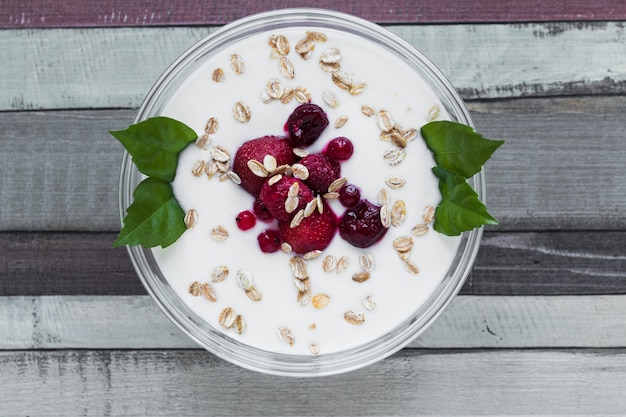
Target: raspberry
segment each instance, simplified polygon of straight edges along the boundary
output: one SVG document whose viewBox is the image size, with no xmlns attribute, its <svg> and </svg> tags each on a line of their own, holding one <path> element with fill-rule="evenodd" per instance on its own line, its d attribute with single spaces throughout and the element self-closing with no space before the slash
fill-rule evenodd
<svg viewBox="0 0 626 417">
<path fill-rule="evenodd" d="M 240 230 L 245 231 L 250 229 L 255 226 L 256 222 L 256 217 L 250 210 L 246 210 L 239 213 L 236 217 L 236 221 L 237 225 Z"/>
<path fill-rule="evenodd" d="M 328 204 L 324 202 L 324 207 L 322 215 L 316 209 L 309 217 L 305 217 L 298 226 L 291 228 L 289 222 L 279 222 L 279 227 L 283 241 L 289 243 L 295 253 L 300 254 L 304 254 L 316 250 L 322 250 L 326 249 L 332 240 L 336 232 L 337 226 L 337 219 L 335 215 Z"/>
<path fill-rule="evenodd" d="M 261 251 L 265 253 L 273 253 L 278 251 L 281 247 L 282 242 L 279 230 L 271 230 L 265 230 L 260 233 L 257 238 Z"/>
<path fill-rule="evenodd" d="M 324 151 L 324 153 L 330 160 L 335 161 L 343 161 L 347 160 L 352 156 L 353 152 L 353 144 L 348 138 L 344 137 L 338 137 L 331 140 L 328 144 Z"/>
<path fill-rule="evenodd" d="M 300 180 L 293 177 L 284 176 L 276 183 L 269 186 L 269 182 L 265 182 L 260 194 L 260 202 L 264 205 L 274 218 L 283 221 L 290 221 L 297 212 L 305 207 L 307 203 L 313 199 L 314 195 L 310 188 Z M 290 189 L 294 183 L 298 183 L 298 203 L 295 209 L 289 213 L 286 210 L 285 205 L 288 195 Z"/>
<path fill-rule="evenodd" d="M 330 184 L 335 180 L 340 177 L 340 168 L 338 164 L 333 164 L 324 154 L 311 154 L 301 159 L 299 163 L 307 167 L 310 176 L 304 182 L 314 190 L 319 193 L 326 193 Z"/>
<path fill-rule="evenodd" d="M 339 232 L 341 237 L 349 243 L 356 247 L 362 248 L 366 248 L 371 246 L 380 240 L 384 236 L 388 229 L 383 226 L 380 219 L 380 207 L 367 200 L 362 200 L 357 206 L 346 210 L 339 223 Z"/>
<path fill-rule="evenodd" d="M 262 162 L 266 155 L 271 155 L 275 157 L 278 166 L 285 164 L 292 164 L 296 160 L 290 141 L 284 137 L 272 136 L 266 136 L 254 139 L 245 142 L 237 151 L 233 163 L 232 169 L 241 179 L 241 186 L 252 195 L 258 196 L 259 193 L 266 179 L 255 175 L 249 168 L 247 164 L 250 159 L 253 159 Z"/>
<path fill-rule="evenodd" d="M 346 184 L 339 192 L 339 200 L 344 207 L 351 208 L 356 206 L 361 200 L 361 193 L 358 187 L 352 184 Z"/>
<path fill-rule="evenodd" d="M 311 103 L 306 103 L 297 107 L 288 118 L 287 125 L 287 130 L 291 139 L 296 146 L 306 147 L 315 142 L 329 123 L 327 116 L 321 107 Z"/>
<path fill-rule="evenodd" d="M 257 218 L 262 221 L 267 222 L 271 221 L 273 218 L 271 214 L 268 210 L 263 204 L 257 196 L 253 204 L 253 211 Z"/>
</svg>

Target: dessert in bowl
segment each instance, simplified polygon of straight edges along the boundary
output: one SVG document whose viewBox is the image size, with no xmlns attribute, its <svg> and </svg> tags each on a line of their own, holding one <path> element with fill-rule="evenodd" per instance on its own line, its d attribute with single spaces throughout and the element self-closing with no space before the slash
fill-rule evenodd
<svg viewBox="0 0 626 417">
<path fill-rule="evenodd" d="M 159 78 L 139 110 L 136 123 L 161 115 L 182 122 L 196 132 L 197 140 L 180 152 L 172 190 L 185 215 L 186 230 L 175 243 L 164 248 L 129 247 L 131 258 L 146 288 L 168 317 L 196 342 L 219 357 L 249 369 L 276 374 L 302 376 L 333 374 L 359 368 L 391 355 L 424 331 L 456 295 L 470 270 L 477 251 L 482 229 L 478 228 L 450 237 L 433 230 L 435 208 L 441 200 L 433 155 L 420 136 L 420 128 L 433 120 L 448 120 L 472 127 L 469 113 L 449 82 L 428 60 L 407 43 L 372 23 L 345 14 L 315 9 L 291 9 L 258 14 L 227 25 L 190 48 Z M 133 200 L 133 190 L 143 178 L 127 153 L 122 165 L 120 202 L 123 215 Z M 480 172 L 467 180 L 484 202 L 484 174 Z"/>
</svg>

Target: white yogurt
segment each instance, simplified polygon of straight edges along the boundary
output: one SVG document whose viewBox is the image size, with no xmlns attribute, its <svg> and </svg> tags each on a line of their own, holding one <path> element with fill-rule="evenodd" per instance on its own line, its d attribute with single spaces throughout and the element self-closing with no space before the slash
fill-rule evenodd
<svg viewBox="0 0 626 417">
<path fill-rule="evenodd" d="M 169 284 L 192 310 L 216 329 L 243 343 L 268 351 L 311 356 L 309 345 L 318 344 L 320 354 L 343 351 L 380 338 L 411 316 L 434 291 L 449 269 L 461 239 L 443 236 L 431 229 L 425 236 L 413 237 L 414 245 L 410 258 L 419 268 L 419 275 L 410 274 L 392 246 L 393 240 L 401 236 L 411 236 L 411 228 L 423 222 L 422 215 L 426 206 L 436 207 L 440 199 L 436 178 L 430 173 L 435 161 L 420 137 L 408 144 L 406 160 L 391 168 L 381 156 L 391 145 L 378 139 L 380 132 L 373 117 L 368 118 L 360 111 L 363 104 L 388 111 L 401 127 L 419 129 L 426 121 L 427 109 L 435 103 L 442 108 L 441 118 L 447 117 L 440 102 L 424 81 L 407 65 L 383 49 L 354 36 L 337 31 L 325 30 L 329 41 L 317 44 L 310 59 L 305 61 L 294 50 L 295 44 L 305 36 L 306 28 L 296 28 L 277 31 L 288 38 L 291 48 L 288 58 L 295 67 L 295 79 L 281 77 L 277 60 L 270 57 L 269 32 L 242 39 L 236 46 L 213 55 L 178 89 L 163 111 L 164 115 L 180 120 L 201 134 L 209 117 L 216 117 L 220 127 L 212 142 L 224 146 L 233 155 L 244 141 L 265 135 L 285 135 L 283 127 L 289 115 L 298 104 L 295 100 L 286 105 L 277 100 L 265 105 L 259 97 L 269 79 L 278 78 L 285 87 L 305 87 L 311 92 L 311 101 L 325 109 L 331 123 L 309 152 L 320 151 L 333 137 L 346 136 L 354 143 L 354 155 L 341 165 L 342 174 L 361 189 L 363 197 L 375 202 L 380 188 L 387 188 L 392 201 L 405 200 L 407 218 L 399 227 L 391 227 L 382 241 L 367 249 L 355 248 L 336 235 L 331 244 L 318 259 L 307 261 L 313 294 L 324 293 L 331 297 L 330 305 L 323 309 L 314 309 L 311 304 L 303 307 L 296 300 L 297 293 L 289 266 L 290 253 L 265 254 L 260 251 L 256 236 L 263 230 L 276 226 L 259 221 L 252 230 L 239 231 L 234 219 L 240 211 L 252 208 L 253 197 L 232 182 L 192 176 L 191 167 L 195 161 L 210 159 L 210 152 L 191 145 L 181 153 L 176 178 L 173 183 L 175 195 L 184 210 L 195 209 L 199 216 L 198 223 L 169 248 L 153 248 L 154 256 Z M 336 86 L 318 64 L 320 54 L 333 46 L 342 53 L 341 70 L 353 74 L 355 81 L 367 81 L 367 89 L 356 97 Z M 226 306 L 245 317 L 248 325 L 243 335 L 221 327 L 218 321 L 219 314 Z M 264 294 L 260 302 L 250 300 L 236 282 L 235 274 L 240 268 L 252 272 L 254 285 Z M 370 279 L 363 283 L 353 282 L 352 275 L 360 271 L 359 255 L 366 251 L 373 253 L 376 264 Z M 350 266 L 342 273 L 322 271 L 322 258 L 328 254 L 350 258 Z M 189 295 L 189 286 L 193 281 L 209 282 L 217 294 L 217 302 Z M 239 123 L 233 118 L 232 107 L 238 100 L 248 103 L 252 116 L 248 123 Z M 348 324 L 343 313 L 354 308 L 364 311 L 366 319 L 363 325 Z M 211 271 L 222 264 L 231 271 L 225 282 L 213 283 L 210 279 Z M 238 53 L 246 63 L 244 73 L 238 76 L 230 69 L 230 56 Z M 406 179 L 406 185 L 395 191 L 385 186 L 385 178 L 395 173 Z M 283 326 L 291 329 L 296 340 L 292 347 L 277 338 L 277 329 Z M 211 229 L 223 225 L 230 234 L 225 242 L 210 239 Z M 329 107 L 321 97 L 325 90 L 333 92 L 341 104 L 336 108 Z M 212 82 L 211 75 L 220 66 L 226 75 L 221 83 Z M 376 300 L 376 309 L 366 310 L 362 304 L 369 295 Z M 338 130 L 333 123 L 344 114 L 349 121 Z M 338 216 L 345 210 L 336 200 L 331 205 Z"/>
</svg>

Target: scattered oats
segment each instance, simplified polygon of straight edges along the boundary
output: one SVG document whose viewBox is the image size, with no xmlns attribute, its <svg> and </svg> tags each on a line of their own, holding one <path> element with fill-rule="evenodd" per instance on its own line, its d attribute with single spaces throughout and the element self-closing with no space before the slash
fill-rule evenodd
<svg viewBox="0 0 626 417">
<path fill-rule="evenodd" d="M 280 55 L 287 55 L 290 51 L 290 46 L 287 38 L 283 35 L 278 35 L 275 39 L 275 47 L 277 51 Z"/>
<path fill-rule="evenodd" d="M 313 295 L 311 300 L 312 304 L 315 309 L 322 309 L 328 306 L 329 303 L 331 298 L 327 294 L 319 293 L 321 294 L 317 294 Z"/>
<path fill-rule="evenodd" d="M 345 177 L 340 177 L 332 182 L 329 186 L 328 188 L 328 192 L 338 192 L 347 182 L 347 178 Z"/>
<path fill-rule="evenodd" d="M 312 55 L 312 50 L 310 50 L 308 51 L 303 53 L 299 53 L 299 54 L 303 60 L 308 60 Z"/>
<path fill-rule="evenodd" d="M 265 178 L 269 175 L 268 171 L 262 163 L 253 159 L 251 159 L 247 161 L 247 165 L 251 172 L 255 175 L 259 177 Z"/>
<path fill-rule="evenodd" d="M 412 141 L 417 137 L 418 133 L 417 129 L 413 128 L 410 128 L 403 132 L 402 135 L 404 138 L 406 143 L 408 143 Z"/>
<path fill-rule="evenodd" d="M 336 269 L 337 265 L 337 260 L 334 256 L 329 254 L 330 255 L 325 256 L 322 261 L 322 268 L 324 272 L 331 272 Z"/>
<path fill-rule="evenodd" d="M 365 316 L 364 313 L 359 310 L 356 309 L 352 309 L 347 311 L 344 313 L 344 319 L 349 323 L 355 325 L 359 325 L 363 324 L 365 320 Z"/>
<path fill-rule="evenodd" d="M 323 198 L 328 199 L 338 199 L 339 197 L 339 193 L 337 192 L 328 192 L 324 194 L 323 193 Z"/>
<path fill-rule="evenodd" d="M 229 179 L 228 173 L 227 172 L 223 172 L 218 178 L 220 182 L 223 182 Z"/>
<path fill-rule="evenodd" d="M 392 144 L 400 148 L 405 148 L 407 144 L 407 142 L 403 135 L 399 132 L 394 129 L 389 134 L 389 139 Z"/>
<path fill-rule="evenodd" d="M 194 228 L 197 223 L 198 219 L 198 215 L 196 211 L 197 210 L 192 209 L 186 212 L 184 219 L 184 222 L 188 230 Z"/>
<path fill-rule="evenodd" d="M 319 348 L 317 344 L 311 344 L 309 347 L 310 352 L 314 355 L 318 355 L 319 353 Z"/>
<path fill-rule="evenodd" d="M 289 174 L 291 172 L 291 168 L 288 164 L 285 164 L 278 166 L 274 172 L 273 173 L 274 175 L 279 174 L 285 174 L 285 173 Z"/>
<path fill-rule="evenodd" d="M 377 125 L 381 131 L 386 132 L 391 131 L 394 126 L 394 122 L 390 114 L 386 110 L 382 110 L 377 113 L 375 118 Z"/>
<path fill-rule="evenodd" d="M 212 302 L 216 302 L 217 298 L 213 288 L 208 283 L 204 283 L 203 285 L 202 283 L 202 292 L 205 297 L 210 301 Z"/>
<path fill-rule="evenodd" d="M 348 257 L 344 256 L 342 256 L 337 262 L 336 269 L 337 273 L 340 273 L 346 270 L 349 265 L 350 261 Z"/>
<path fill-rule="evenodd" d="M 195 297 L 199 296 L 201 292 L 201 285 L 199 282 L 195 281 L 190 285 L 189 290 L 188 290 L 191 295 Z"/>
<path fill-rule="evenodd" d="M 261 101 L 265 104 L 268 104 L 274 100 L 274 99 L 275 98 L 271 97 L 266 88 L 261 92 L 260 97 Z"/>
<path fill-rule="evenodd" d="M 289 262 L 290 268 L 293 276 L 299 279 L 304 279 L 308 277 L 308 272 L 307 265 L 305 261 L 302 257 L 298 256 L 293 256 Z"/>
<path fill-rule="evenodd" d="M 271 34 L 268 38 L 268 45 L 272 48 L 276 48 L 278 37 L 280 35 L 275 34 Z"/>
<path fill-rule="evenodd" d="M 226 177 L 234 183 L 238 185 L 242 184 L 241 183 L 241 179 L 238 174 L 230 170 L 226 173 Z"/>
<path fill-rule="evenodd" d="M 230 57 L 230 61 L 232 70 L 237 74 L 240 75 L 243 73 L 244 69 L 244 64 L 243 60 L 240 55 L 236 54 L 232 54 Z"/>
<path fill-rule="evenodd" d="M 223 281 L 228 277 L 229 271 L 227 266 L 219 266 L 215 268 L 214 268 L 211 275 L 211 279 L 214 283 L 218 283 Z"/>
<path fill-rule="evenodd" d="M 416 275 L 419 274 L 419 270 L 417 266 L 412 262 L 407 260 L 405 263 L 405 266 L 408 272 L 409 272 Z"/>
<path fill-rule="evenodd" d="M 310 101 L 311 97 L 310 93 L 307 88 L 301 87 L 296 87 L 294 94 L 297 101 L 302 104 L 307 103 Z"/>
<path fill-rule="evenodd" d="M 322 252 L 321 250 L 312 250 L 303 255 L 303 259 L 307 260 L 311 260 L 316 258 L 320 256 Z"/>
<path fill-rule="evenodd" d="M 298 42 L 295 47 L 295 51 L 299 54 L 305 59 L 309 59 L 303 56 L 310 52 L 314 49 L 315 44 L 314 40 L 308 37 L 306 37 Z"/>
<path fill-rule="evenodd" d="M 440 113 L 440 107 L 436 104 L 431 106 L 427 109 L 426 115 L 426 119 L 429 123 L 435 120 L 439 117 Z"/>
<path fill-rule="evenodd" d="M 399 252 L 408 252 L 412 249 L 413 245 L 413 239 L 409 236 L 401 236 L 403 237 L 396 238 L 393 242 L 393 247 Z"/>
<path fill-rule="evenodd" d="M 292 176 L 301 180 L 305 180 L 309 178 L 309 171 L 307 167 L 301 164 L 297 163 L 291 166 Z"/>
<path fill-rule="evenodd" d="M 250 289 L 245 291 L 245 293 L 248 297 L 250 299 L 253 301 L 257 302 L 261 300 L 262 298 L 262 293 L 253 285 Z"/>
<path fill-rule="evenodd" d="M 210 117 L 207 122 L 206 126 L 205 127 L 205 132 L 210 135 L 217 133 L 219 126 L 218 120 L 214 117 Z"/>
<path fill-rule="evenodd" d="M 314 330 L 316 329 L 316 325 L 317 324 L 313 323 L 308 326 L 310 330 Z"/>
<path fill-rule="evenodd" d="M 338 70 L 333 72 L 332 73 L 332 80 L 336 85 L 342 89 L 349 91 L 352 84 L 352 79 L 350 75 L 342 71 Z"/>
<path fill-rule="evenodd" d="M 267 156 L 266 154 L 263 160 L 263 164 L 269 174 L 275 171 L 277 167 L 277 162 L 274 156 L 268 154 Z"/>
<path fill-rule="evenodd" d="M 375 265 L 374 255 L 370 252 L 363 252 L 365 253 L 361 254 L 359 260 L 361 268 L 364 272 L 370 272 L 374 269 Z"/>
<path fill-rule="evenodd" d="M 270 97 L 274 99 L 280 99 L 284 93 L 284 89 L 279 79 L 271 79 L 267 82 L 266 86 L 266 90 L 265 90 L 269 96 Z"/>
<path fill-rule="evenodd" d="M 307 203 L 304 209 L 304 216 L 307 217 L 311 216 L 315 210 L 317 206 L 317 200 L 318 199 L 314 198 L 312 200 Z"/>
<path fill-rule="evenodd" d="M 327 90 L 326 89 L 323 93 L 323 99 L 326 103 L 328 105 L 333 108 L 339 107 L 339 103 L 335 95 L 331 92 Z"/>
<path fill-rule="evenodd" d="M 212 229 L 211 234 L 212 239 L 218 242 L 220 242 L 225 241 L 228 237 L 229 236 L 228 231 L 221 225 L 216 228 Z"/>
<path fill-rule="evenodd" d="M 233 114 L 236 120 L 241 123 L 245 123 L 249 121 L 251 117 L 250 107 L 244 102 L 239 101 L 234 104 L 233 110 Z"/>
<path fill-rule="evenodd" d="M 284 208 L 287 213 L 291 213 L 295 211 L 298 207 L 299 203 L 299 199 L 297 197 L 293 196 L 289 196 L 285 201 Z"/>
<path fill-rule="evenodd" d="M 390 203 L 390 199 L 388 191 L 384 188 L 381 188 L 377 196 L 377 200 L 380 205 L 385 205 Z"/>
<path fill-rule="evenodd" d="M 277 335 L 279 339 L 280 340 L 285 343 L 289 344 L 289 346 L 293 346 L 295 342 L 295 338 L 292 331 L 289 328 L 285 327 L 279 327 L 277 330 Z"/>
<path fill-rule="evenodd" d="M 281 245 L 281 251 L 284 253 L 288 253 L 292 252 L 292 247 L 289 243 L 285 242 L 284 241 Z"/>
<path fill-rule="evenodd" d="M 397 165 L 403 161 L 406 157 L 406 153 L 404 149 L 395 147 L 388 150 L 384 153 L 383 157 L 386 163 L 391 166 Z"/>
<path fill-rule="evenodd" d="M 319 61 L 319 65 L 321 69 L 325 72 L 329 72 L 332 73 L 339 70 L 340 68 L 340 64 L 339 62 L 333 63 L 326 63 L 322 61 Z"/>
<path fill-rule="evenodd" d="M 324 206 L 322 198 L 320 194 L 319 194 L 316 196 L 317 200 L 317 207 L 319 214 L 323 214 L 324 210 Z"/>
<path fill-rule="evenodd" d="M 406 184 L 406 180 L 402 177 L 398 175 L 390 175 L 386 180 L 385 182 L 387 186 L 388 186 L 392 189 L 398 189 L 402 187 Z"/>
<path fill-rule="evenodd" d="M 217 83 L 221 83 L 224 78 L 224 72 L 222 68 L 218 68 L 216 69 L 215 69 L 212 75 L 212 80 Z"/>
<path fill-rule="evenodd" d="M 309 155 L 308 151 L 304 150 L 306 149 L 299 148 L 295 147 L 297 148 L 293 148 L 293 153 L 297 156 L 303 158 Z"/>
<path fill-rule="evenodd" d="M 241 288 L 245 291 L 250 290 L 252 287 L 252 278 L 251 274 L 248 270 L 242 269 L 237 272 L 236 276 L 237 282 L 240 288 Z"/>
<path fill-rule="evenodd" d="M 336 48 L 329 48 L 322 52 L 320 56 L 320 61 L 327 64 L 338 63 L 341 61 L 342 57 L 340 51 Z"/>
<path fill-rule="evenodd" d="M 345 115 L 343 115 L 337 119 L 334 125 L 334 127 L 338 129 L 342 127 L 347 123 L 348 119 L 349 118 Z"/>
<path fill-rule="evenodd" d="M 231 157 L 230 158 L 230 153 L 224 147 L 220 145 L 216 145 L 218 146 L 214 146 L 211 150 L 211 154 L 213 159 L 218 162 L 229 162 Z"/>
<path fill-rule="evenodd" d="M 417 236 L 421 236 L 425 235 L 428 231 L 428 226 L 425 224 L 417 224 L 411 231 L 412 235 Z"/>
<path fill-rule="evenodd" d="M 193 176 L 199 177 L 200 176 L 205 172 L 206 168 L 206 162 L 203 160 L 199 160 L 193 163 L 192 167 L 191 172 Z"/>
<path fill-rule="evenodd" d="M 225 307 L 221 312 L 219 316 L 219 324 L 226 328 L 231 328 L 234 324 L 236 317 L 236 315 L 233 309 L 229 307 Z"/>
<path fill-rule="evenodd" d="M 277 48 L 272 48 L 270 51 L 270 58 L 272 59 L 276 59 L 280 57 L 281 56 L 276 49 Z"/>
<path fill-rule="evenodd" d="M 397 251 L 397 253 L 400 259 L 404 262 L 405 262 L 409 261 L 410 255 L 411 252 L 409 251 L 403 252 Z"/>
<path fill-rule="evenodd" d="M 327 40 L 327 36 L 323 33 L 315 31 L 307 31 L 306 34 L 307 37 L 315 41 L 322 42 L 326 42 Z"/>
<path fill-rule="evenodd" d="M 210 159 L 212 160 L 207 161 L 205 169 L 208 178 L 211 179 L 219 170 L 218 164 L 214 160 Z"/>
<path fill-rule="evenodd" d="M 375 309 L 376 305 L 376 301 L 375 300 L 372 296 L 367 296 L 365 300 L 364 300 L 362 304 L 365 309 L 370 311 Z"/>
<path fill-rule="evenodd" d="M 305 292 L 309 290 L 310 288 L 310 280 L 309 278 L 301 279 L 303 280 L 294 277 L 293 279 L 294 285 L 299 292 Z"/>
<path fill-rule="evenodd" d="M 224 162 L 213 160 L 217 168 L 217 170 L 224 173 L 230 170 L 230 165 L 229 161 L 224 161 Z"/>
<path fill-rule="evenodd" d="M 303 291 L 298 292 L 297 299 L 298 303 L 303 307 L 307 305 L 311 302 L 312 294 L 310 290 L 309 291 L 301 292 Z"/>
<path fill-rule="evenodd" d="M 290 187 L 288 191 L 288 197 L 297 197 L 299 192 L 299 184 L 298 182 L 294 182 Z"/>
<path fill-rule="evenodd" d="M 281 103 L 284 104 L 288 104 L 295 96 L 295 91 L 291 88 L 285 88 L 283 94 L 280 98 Z"/>
<path fill-rule="evenodd" d="M 351 95 L 355 96 L 361 94 L 365 89 L 367 85 L 366 83 L 358 83 L 350 86 L 349 90 L 348 90 Z"/>
<path fill-rule="evenodd" d="M 368 105 L 362 105 L 361 107 L 361 111 L 365 116 L 370 117 L 374 115 L 375 114 L 375 110 L 372 106 Z"/>
<path fill-rule="evenodd" d="M 406 203 L 402 200 L 396 200 L 392 206 L 390 214 L 391 214 L 391 224 L 396 227 L 400 225 L 405 220 L 406 214 Z"/>
<path fill-rule="evenodd" d="M 277 175 L 273 175 L 268 181 L 268 185 L 272 186 L 273 185 L 280 181 L 282 179 L 282 175 L 280 174 L 275 174 Z"/>
<path fill-rule="evenodd" d="M 287 57 L 282 56 L 280 59 L 279 64 L 279 68 L 280 72 L 285 78 L 292 79 L 295 77 L 295 70 L 292 63 L 291 63 Z"/>
<path fill-rule="evenodd" d="M 435 214 L 435 210 L 434 207 L 429 205 L 430 206 L 426 206 L 425 211 L 423 215 L 424 222 L 429 225 L 434 219 Z"/>
<path fill-rule="evenodd" d="M 290 228 L 295 228 L 300 225 L 300 224 L 304 219 L 305 217 L 303 208 L 296 213 L 291 221 L 290 226 Z"/>
<path fill-rule="evenodd" d="M 370 279 L 371 275 L 370 272 L 365 271 L 361 271 L 353 275 L 352 278 L 353 281 L 361 283 L 366 281 Z"/>
<path fill-rule="evenodd" d="M 391 225 L 391 218 L 389 210 L 387 205 L 386 204 L 381 206 L 380 211 L 380 219 L 381 223 L 385 228 L 389 228 Z"/>
<path fill-rule="evenodd" d="M 207 133 L 204 133 L 196 139 L 195 143 L 197 147 L 203 150 L 207 150 L 210 146 L 212 141 L 212 137 Z"/>
<path fill-rule="evenodd" d="M 247 328 L 247 324 L 246 321 L 242 315 L 237 315 L 234 322 L 234 328 L 237 332 L 239 334 L 243 334 Z"/>
</svg>

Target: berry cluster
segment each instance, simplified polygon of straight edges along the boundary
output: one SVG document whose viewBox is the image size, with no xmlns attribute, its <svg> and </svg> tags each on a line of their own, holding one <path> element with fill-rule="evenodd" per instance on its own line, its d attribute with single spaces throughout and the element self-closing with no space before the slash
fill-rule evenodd
<svg viewBox="0 0 626 417">
<path fill-rule="evenodd" d="M 233 164 L 233 170 L 241 179 L 241 186 L 256 198 L 251 211 L 242 211 L 236 218 L 238 227 L 243 231 L 254 227 L 256 219 L 266 222 L 276 222 L 277 227 L 264 230 L 258 237 L 259 246 L 265 254 L 278 251 L 283 243 L 287 243 L 295 253 L 303 254 L 316 250 L 324 250 L 330 243 L 338 230 L 341 237 L 352 245 L 362 248 L 371 246 L 383 237 L 387 229 L 382 224 L 380 218 L 380 207 L 362 198 L 358 187 L 349 183 L 342 186 L 338 191 L 338 199 L 346 209 L 341 218 L 337 218 L 327 201 L 318 197 L 327 193 L 332 183 L 341 177 L 340 163 L 349 159 L 353 153 L 353 144 L 348 138 L 338 137 L 331 140 L 321 153 L 309 154 L 301 158 L 294 153 L 294 148 L 305 148 L 316 142 L 329 123 L 327 116 L 321 107 L 307 102 L 297 107 L 289 117 L 285 126 L 288 137 L 265 136 L 247 141 L 237 150 Z M 281 170 L 282 174 L 259 175 L 250 168 L 250 160 L 259 163 L 266 160 L 269 154 L 277 167 L 293 167 L 291 176 L 289 170 Z M 302 176 L 295 175 L 295 164 L 308 175 Z M 307 213 L 295 222 L 293 217 L 300 213 Z M 315 210 L 308 209 L 313 202 Z"/>
</svg>

